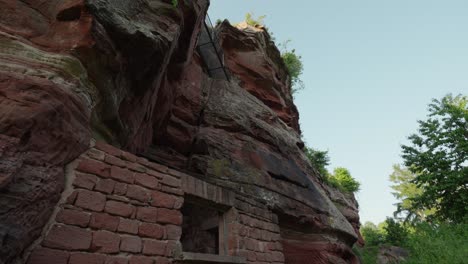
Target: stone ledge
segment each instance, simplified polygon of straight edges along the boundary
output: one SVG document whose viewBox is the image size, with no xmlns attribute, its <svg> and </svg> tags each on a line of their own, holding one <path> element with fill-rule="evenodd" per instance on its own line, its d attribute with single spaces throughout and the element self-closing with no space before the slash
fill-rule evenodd
<svg viewBox="0 0 468 264">
<path fill-rule="evenodd" d="M 176 260 L 178 264 L 179 263 L 215 263 L 238 264 L 245 264 L 247 263 L 246 258 L 242 257 L 234 256 L 229 256 L 219 255 L 209 254 L 195 253 L 187 252 L 183 252 L 181 258 Z"/>
</svg>

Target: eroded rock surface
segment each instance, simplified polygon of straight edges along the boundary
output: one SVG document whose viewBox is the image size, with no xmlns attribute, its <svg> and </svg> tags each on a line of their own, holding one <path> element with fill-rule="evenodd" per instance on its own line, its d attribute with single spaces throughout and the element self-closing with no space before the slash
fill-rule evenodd
<svg viewBox="0 0 468 264">
<path fill-rule="evenodd" d="M 278 217 L 286 263 L 301 263 L 305 259 L 315 259 L 317 263 L 353 263 L 357 261 L 350 249 L 358 238 L 359 219 L 354 199 L 324 186 L 316 171 L 308 162 L 303 152 L 297 110 L 292 101 L 288 74 L 278 51 L 264 30 L 243 25 L 235 28 L 225 21 L 217 29 L 225 55 L 225 63 L 231 75 L 231 81 L 210 78 L 196 49 L 197 39 L 209 2 L 204 0 L 182 1 L 175 8 L 169 1 L 147 0 L 110 0 L 28 1 L 0 0 L 0 212 L 0 258 L 5 264 L 17 260 L 40 234 L 61 194 L 64 184 L 64 166 L 88 149 L 91 137 L 105 141 L 135 154 L 142 155 L 215 185 L 223 187 L 264 206 Z"/>
</svg>

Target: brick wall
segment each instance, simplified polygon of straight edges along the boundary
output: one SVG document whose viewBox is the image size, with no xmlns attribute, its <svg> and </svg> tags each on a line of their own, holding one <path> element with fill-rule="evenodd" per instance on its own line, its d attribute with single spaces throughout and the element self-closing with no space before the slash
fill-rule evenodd
<svg viewBox="0 0 468 264">
<path fill-rule="evenodd" d="M 82 156 L 68 168 L 67 179 L 67 187 L 51 221 L 45 229 L 41 238 L 32 250 L 27 262 L 31 264 L 114 264 L 133 264 L 170 263 L 174 252 L 181 249 L 179 242 L 181 231 L 182 215 L 179 210 L 183 203 L 180 174 L 165 167 L 127 153 L 108 145 L 97 143 L 95 147 Z"/>
<path fill-rule="evenodd" d="M 237 249 L 239 254 L 245 256 L 247 259 L 248 263 L 262 264 L 273 263 L 277 264 L 284 263 L 284 257 L 282 251 L 280 232 L 276 215 L 265 209 L 266 206 L 253 200 L 246 199 L 245 197 L 239 196 L 236 199 L 236 207 L 239 208 L 239 221 L 237 222 L 231 223 L 231 229 L 234 234 L 237 234 L 238 244 L 231 249 L 235 253 Z"/>
<path fill-rule="evenodd" d="M 190 176 L 146 160 L 103 143 L 96 143 L 96 145 L 67 167 L 66 187 L 50 221 L 44 229 L 41 237 L 25 254 L 27 264 L 156 264 L 175 263 L 174 256 L 180 255 L 182 248 L 180 241 L 183 217 L 180 210 L 184 202 L 184 194 L 192 195 L 229 208 L 225 215 L 227 230 L 226 248 L 229 255 L 245 257 L 248 264 L 284 264 L 277 217 L 267 209 L 264 204 Z"/>
</svg>

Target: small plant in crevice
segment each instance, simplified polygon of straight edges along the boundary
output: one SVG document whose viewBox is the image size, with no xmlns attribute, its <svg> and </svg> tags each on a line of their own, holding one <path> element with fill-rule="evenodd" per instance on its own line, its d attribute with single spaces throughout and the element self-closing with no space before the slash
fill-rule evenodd
<svg viewBox="0 0 468 264">
<path fill-rule="evenodd" d="M 178 6 L 178 0 L 171 0 L 173 6 L 176 7 Z"/>
</svg>

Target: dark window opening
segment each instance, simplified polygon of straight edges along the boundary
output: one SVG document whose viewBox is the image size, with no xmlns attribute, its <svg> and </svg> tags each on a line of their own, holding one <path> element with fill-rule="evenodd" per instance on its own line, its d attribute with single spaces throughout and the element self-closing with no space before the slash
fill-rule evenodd
<svg viewBox="0 0 468 264">
<path fill-rule="evenodd" d="M 182 234 L 181 240 L 183 251 L 186 252 L 210 254 L 220 254 L 220 223 L 222 219 L 222 213 L 212 208 L 186 202 L 182 208 L 183 217 Z"/>
</svg>

